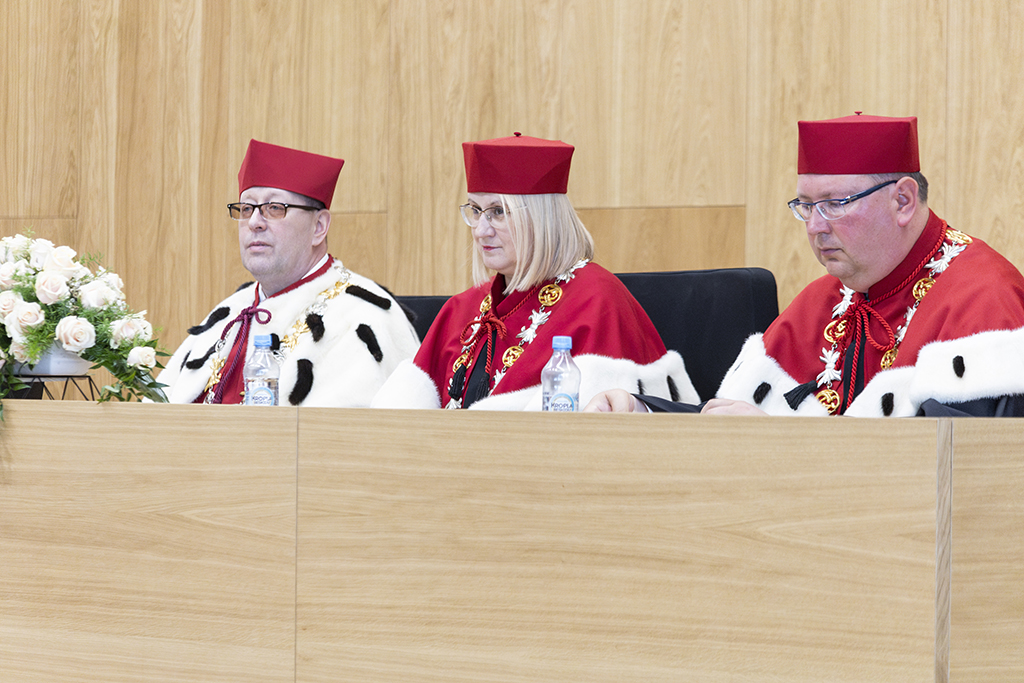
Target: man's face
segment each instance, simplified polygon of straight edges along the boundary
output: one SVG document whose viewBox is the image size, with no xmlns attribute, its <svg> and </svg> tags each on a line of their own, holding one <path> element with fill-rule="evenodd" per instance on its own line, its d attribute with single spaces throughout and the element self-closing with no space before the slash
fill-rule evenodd
<svg viewBox="0 0 1024 683">
<path fill-rule="evenodd" d="M 329 214 L 326 210 L 310 211 L 293 208 L 281 219 L 266 219 L 256 210 L 250 218 L 238 222 L 240 254 L 243 265 L 260 283 L 267 295 L 272 295 L 302 278 L 325 253 Z M 309 206 L 311 201 L 302 195 L 276 188 L 255 187 L 244 190 L 238 201 L 257 205 L 270 202 Z"/>
<path fill-rule="evenodd" d="M 829 273 L 855 291 L 864 292 L 891 272 L 905 257 L 900 228 L 896 220 L 897 203 L 895 186 L 891 185 L 847 205 L 845 216 L 830 221 L 823 218 L 817 210 L 811 211 L 811 218 L 805 224 L 810 245 L 816 257 Z M 826 175 L 804 174 L 798 176 L 797 197 L 802 202 L 813 202 L 825 199 L 841 199 L 865 190 L 875 185 L 869 175 Z"/>
</svg>

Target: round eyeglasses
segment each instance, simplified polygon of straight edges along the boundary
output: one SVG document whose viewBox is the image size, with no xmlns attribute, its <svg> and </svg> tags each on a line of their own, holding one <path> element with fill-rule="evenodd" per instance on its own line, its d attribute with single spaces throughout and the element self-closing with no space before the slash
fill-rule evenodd
<svg viewBox="0 0 1024 683">
<path fill-rule="evenodd" d="M 289 204 L 278 202 L 269 202 L 261 204 L 241 203 L 231 203 L 227 205 L 230 217 L 238 221 L 250 219 L 255 211 L 259 210 L 260 214 L 266 219 L 282 219 L 286 216 L 289 209 L 300 209 L 310 211 L 315 211 L 320 210 L 316 207 L 303 205 Z"/>
<path fill-rule="evenodd" d="M 787 205 L 798 220 L 806 222 L 810 220 L 813 208 L 826 220 L 835 220 L 846 215 L 848 205 L 853 202 L 869 195 L 884 187 L 899 182 L 895 180 L 890 180 L 853 195 L 838 199 L 825 199 L 814 202 L 803 202 L 796 199 L 791 200 Z"/>
<path fill-rule="evenodd" d="M 461 215 L 467 225 L 474 228 L 478 226 L 482 217 L 486 217 L 490 225 L 499 227 L 505 224 L 507 215 L 503 206 L 495 206 L 484 209 L 472 204 L 467 203 L 459 207 Z"/>
</svg>

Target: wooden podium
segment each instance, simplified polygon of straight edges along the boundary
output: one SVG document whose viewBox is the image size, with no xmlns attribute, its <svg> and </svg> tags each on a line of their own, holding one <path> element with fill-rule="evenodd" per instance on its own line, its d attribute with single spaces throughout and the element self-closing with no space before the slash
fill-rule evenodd
<svg viewBox="0 0 1024 683">
<path fill-rule="evenodd" d="M 6 401 L 0 441 L 0 674 L 3 681 L 702 681 L 1020 681 L 1024 675 L 1024 462 L 1021 451 L 1024 422 L 1013 420 L 719 418 L 674 415 L 622 416 L 184 406 Z"/>
</svg>

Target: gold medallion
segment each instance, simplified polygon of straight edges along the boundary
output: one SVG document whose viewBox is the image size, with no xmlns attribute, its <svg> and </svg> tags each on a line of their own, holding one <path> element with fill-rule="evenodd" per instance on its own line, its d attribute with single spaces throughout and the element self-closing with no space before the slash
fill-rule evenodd
<svg viewBox="0 0 1024 683">
<path fill-rule="evenodd" d="M 946 236 L 956 244 L 970 244 L 974 241 L 970 236 L 958 230 L 951 228 L 947 228 Z"/>
<path fill-rule="evenodd" d="M 824 331 L 824 337 L 829 343 L 834 344 L 845 336 L 846 328 L 846 320 L 834 320 L 827 325 Z"/>
<path fill-rule="evenodd" d="M 480 312 L 483 313 L 489 310 L 491 306 L 492 299 L 490 294 L 487 294 L 483 300 L 480 305 Z"/>
<path fill-rule="evenodd" d="M 463 365 L 467 365 L 469 354 L 470 353 L 466 352 L 459 356 L 452 367 L 453 372 L 457 372 L 458 368 Z"/>
<path fill-rule="evenodd" d="M 881 361 L 881 369 L 885 370 L 890 368 L 894 363 L 898 354 L 898 347 L 895 347 L 885 352 Z"/>
<path fill-rule="evenodd" d="M 834 389 L 826 389 L 819 392 L 816 397 L 819 401 L 828 411 L 830 415 L 835 415 L 839 408 L 840 404 L 840 395 Z"/>
<path fill-rule="evenodd" d="M 506 368 L 510 368 L 522 354 L 525 350 L 520 346 L 516 345 L 509 348 L 505 351 L 502 357 L 502 362 Z"/>
<path fill-rule="evenodd" d="M 562 295 L 562 290 L 560 286 L 556 284 L 549 284 L 542 288 L 539 293 L 538 298 L 541 304 L 548 307 L 555 305 L 560 299 Z"/>
<path fill-rule="evenodd" d="M 916 282 L 913 289 L 913 295 L 917 301 L 921 301 L 930 290 L 935 283 L 934 279 L 930 277 L 924 277 Z"/>
</svg>

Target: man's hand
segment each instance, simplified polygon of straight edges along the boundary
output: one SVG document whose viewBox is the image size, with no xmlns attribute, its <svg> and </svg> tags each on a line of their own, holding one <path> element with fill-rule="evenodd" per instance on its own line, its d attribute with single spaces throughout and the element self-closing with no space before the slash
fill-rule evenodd
<svg viewBox="0 0 1024 683">
<path fill-rule="evenodd" d="M 583 412 L 622 412 L 626 413 L 639 412 L 644 413 L 649 412 L 646 407 L 630 393 L 621 389 L 614 389 L 597 394 L 584 408 Z"/>
<path fill-rule="evenodd" d="M 708 401 L 701 410 L 701 414 L 722 415 L 745 415 L 766 416 L 767 413 L 749 403 L 742 401 L 715 398 Z"/>
</svg>

